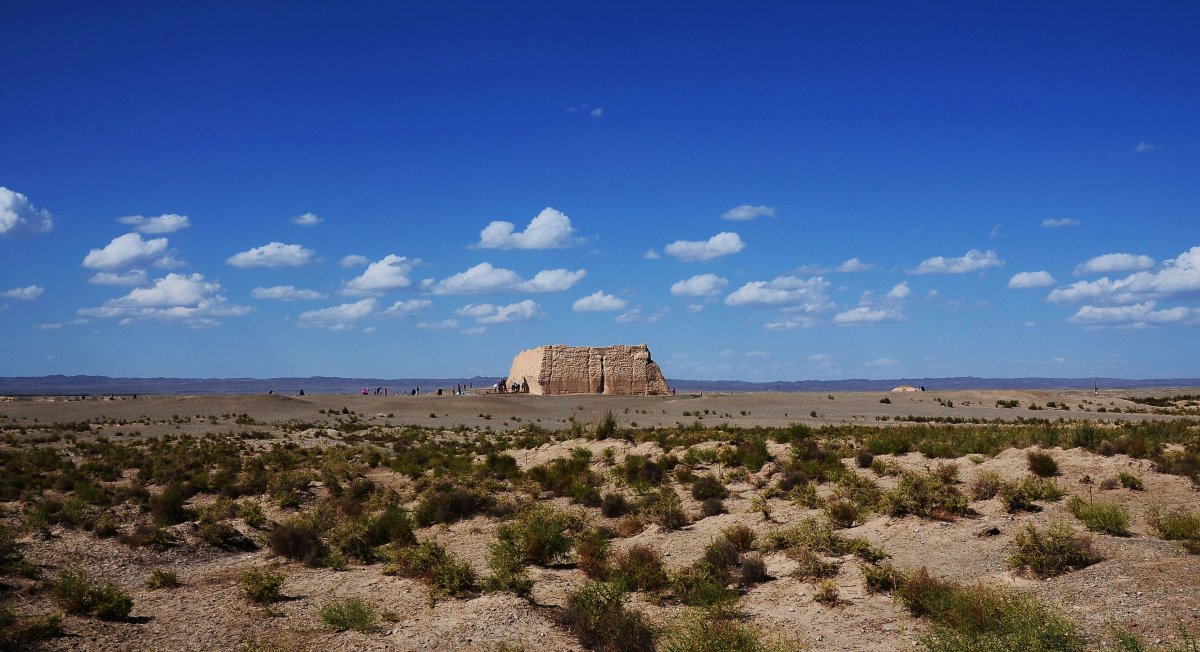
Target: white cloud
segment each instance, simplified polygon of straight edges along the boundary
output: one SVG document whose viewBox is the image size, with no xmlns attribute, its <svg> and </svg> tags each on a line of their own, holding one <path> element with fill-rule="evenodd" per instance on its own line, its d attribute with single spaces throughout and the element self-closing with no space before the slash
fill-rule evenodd
<svg viewBox="0 0 1200 652">
<path fill-rule="evenodd" d="M 451 318 L 435 322 L 419 322 L 417 325 L 418 328 L 434 331 L 444 331 L 458 328 L 459 322 L 456 320 Z"/>
<path fill-rule="evenodd" d="M 366 298 L 359 301 L 301 313 L 297 319 L 297 325 L 302 328 L 320 328 L 333 331 L 348 330 L 358 321 L 373 314 L 376 309 L 376 298 Z"/>
<path fill-rule="evenodd" d="M 592 117 L 602 117 L 604 114 L 604 107 L 596 107 L 589 112 Z"/>
<path fill-rule="evenodd" d="M 327 296 L 317 291 L 306 289 L 298 289 L 290 285 L 285 286 L 261 287 L 252 290 L 251 296 L 256 299 L 268 299 L 286 301 L 323 299 Z"/>
<path fill-rule="evenodd" d="M 769 281 L 754 281 L 744 285 L 727 296 L 724 303 L 731 306 L 768 307 L 793 307 L 812 313 L 832 307 L 828 294 L 830 283 L 820 276 L 807 279 L 790 276 L 781 276 Z"/>
<path fill-rule="evenodd" d="M 914 274 L 962 274 L 995 267 L 1002 267 L 1004 262 L 998 258 L 996 252 L 992 250 L 984 252 L 972 248 L 962 256 L 955 258 L 948 258 L 941 256 L 937 256 L 925 259 L 914 269 L 908 272 Z"/>
<path fill-rule="evenodd" d="M 0 186 L 0 236 L 21 237 L 47 233 L 53 229 L 53 219 L 49 211 L 36 209 L 28 200 L 25 195 Z"/>
<path fill-rule="evenodd" d="M 408 287 L 412 284 L 410 274 L 414 266 L 420 263 L 420 259 L 409 259 L 403 256 L 391 254 L 379 260 L 369 264 L 366 270 L 357 277 L 347 282 L 341 293 L 347 295 L 363 295 L 376 294 Z"/>
<path fill-rule="evenodd" d="M 144 270 L 138 269 L 120 273 L 108 272 L 98 272 L 88 279 L 88 283 L 99 285 L 111 285 L 124 286 L 141 285 L 146 283 L 148 279 L 147 274 Z"/>
<path fill-rule="evenodd" d="M 776 210 L 772 207 L 761 205 L 756 206 L 747 204 L 743 204 L 727 211 L 721 217 L 727 220 L 741 221 L 752 220 L 758 217 L 766 217 L 773 218 L 777 217 Z"/>
<path fill-rule="evenodd" d="M 894 309 L 886 308 L 875 308 L 868 306 L 860 306 L 838 314 L 833 318 L 835 323 L 844 325 L 870 323 L 886 323 L 904 321 L 903 315 Z"/>
<path fill-rule="evenodd" d="M 482 334 L 486 332 L 487 328 L 486 326 L 472 326 L 461 330 L 461 333 L 467 335 L 477 335 Z"/>
<path fill-rule="evenodd" d="M 693 303 L 687 305 L 686 308 L 687 312 L 697 313 L 701 312 L 705 309 L 705 304 Z"/>
<path fill-rule="evenodd" d="M 766 357 L 770 354 L 762 351 L 751 350 L 744 353 L 744 356 L 748 358 L 759 358 Z"/>
<path fill-rule="evenodd" d="M 586 275 L 586 270 L 571 271 L 564 269 L 542 270 L 529 280 L 524 280 L 515 271 L 494 267 L 490 263 L 484 262 L 437 282 L 428 282 L 427 286 L 436 295 L 458 295 L 509 292 L 555 292 L 569 289 Z"/>
<path fill-rule="evenodd" d="M 1152 268 L 1155 264 L 1155 260 L 1149 256 L 1124 253 L 1111 253 L 1094 257 L 1077 266 L 1074 271 L 1075 276 L 1088 274 L 1146 270 Z"/>
<path fill-rule="evenodd" d="M 164 214 L 156 217 L 145 217 L 140 215 L 121 217 L 117 221 L 122 224 L 132 226 L 136 232 L 146 234 L 167 234 L 176 232 L 189 227 L 191 223 L 187 216 L 172 214 Z"/>
<path fill-rule="evenodd" d="M 291 222 L 296 225 L 308 227 L 309 226 L 314 226 L 322 222 L 322 218 L 310 212 L 308 212 L 291 218 Z"/>
<path fill-rule="evenodd" d="M 540 306 L 534 301 L 527 299 L 520 302 L 506 305 L 480 304 L 470 304 L 455 311 L 456 315 L 474 318 L 478 323 L 487 324 L 520 322 L 529 321 L 543 316 L 539 310 Z"/>
<path fill-rule="evenodd" d="M 1155 300 L 1169 300 L 1200 294 L 1200 245 L 1182 253 L 1174 259 L 1164 261 L 1160 270 L 1155 272 L 1143 271 L 1115 280 L 1103 277 L 1094 281 L 1079 281 L 1067 287 L 1054 290 L 1048 295 L 1047 300 L 1057 303 L 1079 303 L 1095 301 L 1113 304 L 1129 304 Z"/>
<path fill-rule="evenodd" d="M 272 242 L 265 245 L 235 254 L 227 259 L 226 264 L 243 269 L 254 268 L 300 267 L 314 264 L 315 251 L 297 244 L 286 244 L 278 242 Z"/>
<path fill-rule="evenodd" d="M 1025 321 L 1023 325 L 1026 328 L 1036 328 L 1038 325 L 1036 321 L 1028 320 L 1030 321 Z"/>
<path fill-rule="evenodd" d="M 1072 218 L 1047 218 L 1042 221 L 1041 226 L 1047 228 L 1057 228 L 1078 226 L 1083 223 L 1080 220 Z"/>
<path fill-rule="evenodd" d="M 384 311 L 384 314 L 393 316 L 406 317 L 420 313 L 432 307 L 432 302 L 425 299 L 412 299 L 408 300 L 397 301 L 391 306 Z"/>
<path fill-rule="evenodd" d="M 33 328 L 37 330 L 59 330 L 67 326 L 81 325 L 89 323 L 91 320 L 84 318 L 77 318 L 58 322 L 34 324 Z"/>
<path fill-rule="evenodd" d="M 572 310 L 576 312 L 590 312 L 617 311 L 625 309 L 628 302 L 611 294 L 607 294 L 599 290 L 592 294 L 581 298 L 574 302 Z"/>
<path fill-rule="evenodd" d="M 863 362 L 864 366 L 871 367 L 889 367 L 898 365 L 899 361 L 893 358 L 887 357 L 883 357 Z"/>
<path fill-rule="evenodd" d="M 777 320 L 768 322 L 764 324 L 763 329 L 770 331 L 781 331 L 794 330 L 798 328 L 810 328 L 816 326 L 819 322 L 815 319 L 810 317 L 796 316 L 789 316 Z"/>
<path fill-rule="evenodd" d="M 365 256 L 359 255 L 347 255 L 340 259 L 339 263 L 342 268 L 351 268 L 364 266 L 370 263 L 370 259 Z"/>
<path fill-rule="evenodd" d="M 745 245 L 738 234 L 730 232 L 722 232 L 713 236 L 706 241 L 689 241 L 679 240 L 664 246 L 664 252 L 685 262 L 707 261 L 741 251 Z"/>
<path fill-rule="evenodd" d="M 856 257 L 852 257 L 844 262 L 836 268 L 836 271 L 845 273 L 867 271 L 875 269 L 876 265 L 864 262 Z"/>
<path fill-rule="evenodd" d="M 670 293 L 675 296 L 688 297 L 708 297 L 717 295 L 727 287 L 728 281 L 724 278 L 712 273 L 706 273 L 693 276 L 687 279 L 681 280 L 673 284 L 670 289 Z"/>
<path fill-rule="evenodd" d="M 1069 320 L 1070 322 L 1092 325 L 1127 325 L 1141 327 L 1158 324 L 1174 324 L 1195 321 L 1200 315 L 1200 310 L 1183 306 L 1156 310 L 1156 301 L 1148 301 L 1141 303 L 1121 306 L 1101 307 L 1087 305 L 1081 306 Z"/>
<path fill-rule="evenodd" d="M 901 300 L 909 298 L 912 294 L 912 291 L 909 287 L 907 281 L 895 285 L 886 295 L 886 298 L 894 300 Z"/>
<path fill-rule="evenodd" d="M 515 232 L 515 224 L 505 221 L 492 221 L 481 231 L 480 240 L 476 247 L 486 249 L 551 249 L 572 247 L 578 244 L 579 240 L 573 236 L 574 229 L 568 216 L 553 208 L 547 207 L 531 220 L 523 232 Z"/>
<path fill-rule="evenodd" d="M 30 285 L 25 287 L 15 288 L 0 292 L 0 297 L 21 300 L 32 300 L 37 298 L 43 294 L 44 290 L 41 286 L 35 285 Z"/>
<path fill-rule="evenodd" d="M 638 305 L 615 318 L 615 323 L 624 324 L 653 324 L 658 322 L 669 313 L 669 308 L 662 307 L 652 312 L 647 313 L 642 310 L 642 306 Z"/>
<path fill-rule="evenodd" d="M 115 238 L 107 245 L 100 249 L 91 249 L 84 259 L 82 264 L 85 268 L 109 271 L 116 271 L 142 264 L 154 264 L 160 266 L 170 266 L 176 262 L 167 252 L 168 238 L 157 238 L 145 241 L 138 233 L 128 233 Z"/>
<path fill-rule="evenodd" d="M 1033 272 L 1020 272 L 1014 275 L 1008 282 L 1007 287 L 1013 289 L 1046 288 L 1054 286 L 1056 282 L 1052 275 L 1045 271 L 1035 271 Z"/>
<path fill-rule="evenodd" d="M 643 258 L 647 260 L 656 260 L 661 258 L 661 255 L 657 251 L 653 249 L 649 249 L 643 254 Z"/>
<path fill-rule="evenodd" d="M 123 324 L 144 320 L 155 320 L 180 323 L 196 327 L 217 325 L 217 317 L 241 316 L 254 311 L 252 307 L 233 305 L 221 294 L 222 288 L 218 283 L 206 281 L 201 274 L 182 275 L 172 273 L 156 280 L 152 286 L 144 288 L 135 288 L 127 295 L 110 300 L 100 307 L 79 309 L 78 313 L 84 317 L 119 318 Z"/>
<path fill-rule="evenodd" d="M 1133 151 L 1137 153 L 1145 153 L 1159 149 L 1159 146 L 1154 145 L 1144 141 L 1140 141 L 1134 146 Z"/>
</svg>

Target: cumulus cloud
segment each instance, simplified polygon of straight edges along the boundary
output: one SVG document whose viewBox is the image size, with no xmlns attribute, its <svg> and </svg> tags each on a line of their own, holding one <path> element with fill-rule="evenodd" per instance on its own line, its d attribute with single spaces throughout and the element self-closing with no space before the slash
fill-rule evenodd
<svg viewBox="0 0 1200 652">
<path fill-rule="evenodd" d="M 1052 275 L 1045 271 L 1035 271 L 1033 272 L 1020 272 L 1014 275 L 1008 282 L 1007 287 L 1013 289 L 1046 288 L 1054 286 L 1056 282 Z"/>
<path fill-rule="evenodd" d="M 1145 302 L 1151 300 L 1165 300 L 1176 299 L 1200 294 L 1200 245 L 1185 251 L 1175 258 L 1163 262 L 1161 269 L 1155 272 L 1143 271 L 1115 280 L 1103 277 L 1094 281 L 1079 281 L 1067 287 L 1053 290 L 1046 298 L 1053 302 L 1063 304 L 1072 303 L 1099 302 L 1113 304 L 1128 304 Z"/>
<path fill-rule="evenodd" d="M 493 266 L 489 263 L 484 262 L 437 282 L 427 282 L 427 286 L 434 294 L 445 295 L 459 295 L 510 292 L 555 292 L 568 290 L 586 275 L 586 270 L 571 271 L 564 269 L 543 270 L 537 273 L 532 279 L 524 280 L 514 271 Z"/>
<path fill-rule="evenodd" d="M 1134 153 L 1145 153 L 1159 149 L 1159 146 L 1151 144 L 1147 142 L 1143 141 L 1139 141 L 1133 148 Z"/>
<path fill-rule="evenodd" d="M 653 249 L 649 249 L 643 254 L 643 258 L 647 260 L 656 260 L 661 258 L 661 255 L 657 251 Z"/>
<path fill-rule="evenodd" d="M 914 274 L 959 274 L 972 272 L 985 269 L 1002 267 L 1004 262 L 998 258 L 995 251 L 989 250 L 985 252 L 972 248 L 961 257 L 949 258 L 941 256 L 937 256 L 925 259 L 914 269 L 908 272 Z"/>
<path fill-rule="evenodd" d="M 651 312 L 645 312 L 640 304 L 627 311 L 619 315 L 614 319 L 615 323 L 622 324 L 653 324 L 658 322 L 669 313 L 669 308 L 663 307 L 657 309 Z"/>
<path fill-rule="evenodd" d="M 187 216 L 172 214 L 164 214 L 156 217 L 147 217 L 139 215 L 122 217 L 117 220 L 119 223 L 133 227 L 135 231 L 144 234 L 167 234 L 176 232 L 189 227 L 191 223 Z"/>
<path fill-rule="evenodd" d="M 180 323 L 192 326 L 210 326 L 218 324 L 217 318 L 243 315 L 253 312 L 254 308 L 230 304 L 223 295 L 221 286 L 217 283 L 208 281 L 200 274 L 183 275 L 172 273 L 158 279 L 149 287 L 132 289 L 127 295 L 109 300 L 101 307 L 80 309 L 78 313 L 83 317 L 118 318 L 123 324 L 143 320 L 154 320 Z"/>
<path fill-rule="evenodd" d="M 738 234 L 731 232 L 721 232 L 704 241 L 689 241 L 679 240 L 664 246 L 664 252 L 685 262 L 693 262 L 706 261 L 739 252 L 746 246 Z"/>
<path fill-rule="evenodd" d="M 568 216 L 553 208 L 547 207 L 531 220 L 524 231 L 515 233 L 515 224 L 505 221 L 492 221 L 481 231 L 480 240 L 476 247 L 486 249 L 551 249 L 572 247 L 580 242 L 573 236 L 574 229 Z"/>
<path fill-rule="evenodd" d="M 907 280 L 896 285 L 886 294 L 886 298 L 893 300 L 901 300 L 909 298 L 912 294 L 912 291 L 908 285 Z"/>
<path fill-rule="evenodd" d="M 724 278 L 712 273 L 706 273 L 693 276 L 687 279 L 681 280 L 673 284 L 670 289 L 670 293 L 675 296 L 686 297 L 709 297 L 717 295 L 727 287 L 728 281 Z"/>
<path fill-rule="evenodd" d="M 268 244 L 235 254 L 227 259 L 226 264 L 243 269 L 256 268 L 302 267 L 313 264 L 315 260 L 315 251 L 297 244 L 286 244 L 278 242 L 270 242 Z"/>
<path fill-rule="evenodd" d="M 23 237 L 47 233 L 53 229 L 53 218 L 48 211 L 35 208 L 25 195 L 0 186 L 0 236 Z"/>
<path fill-rule="evenodd" d="M 386 315 L 404 318 L 420 313 L 432 307 L 432 302 L 425 299 L 413 299 L 397 301 L 383 312 Z"/>
<path fill-rule="evenodd" d="M 285 286 L 259 287 L 252 290 L 251 296 L 256 299 L 266 299 L 286 301 L 305 300 L 313 300 L 326 298 L 326 295 L 316 291 L 308 289 L 298 289 L 290 285 Z"/>
<path fill-rule="evenodd" d="M 117 271 L 144 264 L 151 264 L 161 267 L 169 267 L 179 263 L 167 251 L 169 241 L 165 238 L 157 238 L 144 241 L 139 233 L 128 233 L 115 238 L 103 248 L 90 250 L 81 264 L 86 268 L 107 271 Z"/>
<path fill-rule="evenodd" d="M 480 324 L 508 323 L 529 321 L 543 316 L 540 312 L 540 306 L 532 300 L 527 299 L 520 302 L 506 305 L 480 304 L 470 304 L 459 309 L 455 313 L 456 315 L 474 318 Z"/>
<path fill-rule="evenodd" d="M 852 257 L 844 262 L 836 268 L 836 271 L 845 273 L 867 271 L 875 269 L 876 265 L 864 262 L 856 257 Z"/>
<path fill-rule="evenodd" d="M 41 286 L 35 285 L 29 285 L 29 286 L 10 289 L 0 293 L 0 297 L 19 300 L 32 300 L 37 298 L 43 294 L 44 290 Z"/>
<path fill-rule="evenodd" d="M 98 272 L 88 279 L 88 283 L 99 285 L 111 285 L 124 286 L 141 285 L 146 283 L 148 279 L 147 273 L 139 268 L 125 272 Z"/>
<path fill-rule="evenodd" d="M 296 225 L 308 227 L 317 225 L 324 220 L 311 212 L 308 212 L 291 218 L 291 222 Z"/>
<path fill-rule="evenodd" d="M 342 268 L 351 268 L 364 266 L 370 263 L 370 259 L 365 256 L 359 255 L 347 255 L 340 259 L 339 263 Z"/>
<path fill-rule="evenodd" d="M 874 323 L 886 323 L 903 321 L 904 317 L 899 311 L 889 308 L 865 306 L 860 306 L 837 314 L 833 319 L 834 323 L 844 325 Z"/>
<path fill-rule="evenodd" d="M 1075 275 L 1147 270 L 1153 267 L 1156 261 L 1151 257 L 1144 255 L 1137 255 L 1126 253 L 1111 253 L 1094 257 L 1077 266 L 1074 270 Z"/>
<path fill-rule="evenodd" d="M 366 298 L 359 301 L 305 312 L 299 315 L 296 322 L 300 328 L 319 328 L 334 331 L 346 330 L 352 328 L 356 322 L 373 314 L 376 309 L 376 298 Z"/>
<path fill-rule="evenodd" d="M 37 330 L 59 330 L 67 326 L 81 325 L 90 323 L 90 320 L 85 318 L 77 318 L 74 319 L 56 322 L 35 324 L 33 328 Z"/>
<path fill-rule="evenodd" d="M 1155 301 L 1147 301 L 1142 303 L 1120 306 L 1100 307 L 1088 305 L 1081 306 L 1068 321 L 1089 325 L 1125 325 L 1137 327 L 1143 327 L 1151 325 L 1188 323 L 1195 322 L 1200 315 L 1200 310 L 1180 306 L 1163 309 L 1156 309 L 1157 305 Z"/>
<path fill-rule="evenodd" d="M 369 264 L 362 274 L 346 283 L 341 293 L 347 295 L 363 295 L 376 294 L 409 287 L 412 283 L 410 276 L 413 267 L 420 263 L 420 259 L 409 259 L 403 256 L 391 254 L 379 260 Z"/>
<path fill-rule="evenodd" d="M 756 206 L 747 204 L 743 204 L 727 211 L 721 217 L 727 220 L 741 221 L 752 220 L 758 217 L 766 217 L 773 218 L 777 217 L 776 210 L 772 207 L 761 205 Z"/>
<path fill-rule="evenodd" d="M 628 302 L 611 294 L 607 294 L 600 290 L 592 294 L 581 298 L 574 302 L 572 310 L 576 312 L 592 312 L 617 311 L 625 309 Z"/>
<path fill-rule="evenodd" d="M 1041 226 L 1047 228 L 1057 228 L 1078 226 L 1083 223 L 1080 220 L 1071 218 L 1049 218 L 1042 221 Z"/>
<path fill-rule="evenodd" d="M 864 366 L 871 367 L 889 367 L 898 365 L 899 361 L 893 358 L 887 357 L 883 357 L 863 362 Z"/>
<path fill-rule="evenodd" d="M 795 308 L 811 313 L 826 309 L 832 306 L 828 296 L 830 283 L 820 276 L 807 279 L 791 276 L 780 276 L 770 281 L 754 281 L 746 284 L 728 295 L 725 299 L 725 304 L 731 306 Z"/>
<path fill-rule="evenodd" d="M 595 107 L 588 113 L 593 117 L 602 117 L 605 111 L 603 107 Z"/>
</svg>

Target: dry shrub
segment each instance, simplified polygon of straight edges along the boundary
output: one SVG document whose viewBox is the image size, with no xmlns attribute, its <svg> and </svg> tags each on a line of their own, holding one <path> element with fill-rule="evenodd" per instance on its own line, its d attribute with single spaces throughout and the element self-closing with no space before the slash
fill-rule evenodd
<svg viewBox="0 0 1200 652">
<path fill-rule="evenodd" d="M 722 536 L 734 544 L 739 551 L 744 552 L 750 551 L 754 548 L 755 534 L 751 528 L 743 524 L 738 524 L 725 528 L 722 532 Z"/>
<path fill-rule="evenodd" d="M 1040 577 L 1053 577 L 1069 571 L 1084 568 L 1100 561 L 1104 558 L 1093 549 L 1091 537 L 1075 534 L 1067 524 L 1061 521 L 1053 521 L 1045 531 L 1037 530 L 1032 523 L 1016 532 L 1010 545 L 1011 555 L 1008 561 L 1010 567 L 1020 569 L 1028 569 Z"/>
<path fill-rule="evenodd" d="M 656 591 L 665 587 L 668 582 L 660 553 L 651 547 L 644 545 L 635 545 L 613 555 L 609 569 L 609 578 L 615 583 L 627 590 Z"/>
</svg>

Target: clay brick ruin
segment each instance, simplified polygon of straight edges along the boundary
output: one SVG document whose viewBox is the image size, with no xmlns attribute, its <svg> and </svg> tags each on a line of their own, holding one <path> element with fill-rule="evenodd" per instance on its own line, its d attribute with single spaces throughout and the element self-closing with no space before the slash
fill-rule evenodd
<svg viewBox="0 0 1200 652">
<path fill-rule="evenodd" d="M 668 388 L 660 367 L 652 360 L 647 345 L 618 345 L 603 347 L 575 347 L 563 345 L 549 345 L 523 351 L 514 358 L 508 378 L 509 383 L 528 383 L 529 393 L 546 395 L 561 394 L 658 395 L 668 394 Z"/>
</svg>

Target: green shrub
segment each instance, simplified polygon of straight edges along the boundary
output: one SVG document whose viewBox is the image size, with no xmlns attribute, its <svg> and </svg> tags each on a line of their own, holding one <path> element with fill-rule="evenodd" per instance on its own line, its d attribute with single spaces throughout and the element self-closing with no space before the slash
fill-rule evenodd
<svg viewBox="0 0 1200 652">
<path fill-rule="evenodd" d="M 185 522 L 191 519 L 192 515 L 185 505 L 185 498 L 181 488 L 177 485 L 172 484 L 165 488 L 162 493 L 152 498 L 150 502 L 151 513 L 156 523 L 160 525 L 167 526 Z"/>
<path fill-rule="evenodd" d="M 739 564 L 740 554 L 737 545 L 723 537 L 712 541 L 706 546 L 703 558 L 704 562 L 722 570 L 726 573 Z"/>
<path fill-rule="evenodd" d="M 1008 513 L 1015 513 L 1021 511 L 1040 511 L 1040 507 L 1035 505 L 1034 501 L 1046 501 L 1053 502 L 1059 500 L 1063 495 L 1063 491 L 1055 481 L 1029 476 L 1018 482 L 1002 482 L 999 491 L 999 495 Z"/>
<path fill-rule="evenodd" d="M 239 583 L 246 597 L 256 603 L 266 605 L 279 600 L 283 597 L 281 589 L 285 580 L 283 574 L 270 569 L 258 568 L 252 568 L 242 573 L 239 577 Z"/>
<path fill-rule="evenodd" d="M 35 649 L 38 643 L 45 640 L 63 635 L 61 615 L 56 614 L 43 614 L 35 616 L 20 618 L 15 615 L 4 606 L 0 604 L 0 650 L 14 650 Z"/>
<path fill-rule="evenodd" d="M 667 586 L 669 580 L 663 566 L 661 555 L 653 548 L 643 545 L 633 545 L 612 555 L 609 571 L 609 578 L 612 583 L 628 591 L 656 591 Z"/>
<path fill-rule="evenodd" d="M 592 579 L 604 579 L 607 575 L 611 546 L 608 533 L 597 529 L 590 529 L 580 534 L 577 539 L 575 545 L 579 569 L 587 576 Z"/>
<path fill-rule="evenodd" d="M 1182 507 L 1178 507 L 1164 514 L 1159 507 L 1153 507 L 1149 516 L 1150 524 L 1155 528 L 1160 538 L 1166 540 L 1175 541 L 1187 552 L 1194 554 L 1200 554 L 1200 514 L 1188 510 Z"/>
<path fill-rule="evenodd" d="M 153 590 L 164 588 L 177 588 L 180 584 L 177 574 L 173 572 L 165 571 L 161 569 L 154 569 L 145 583 L 146 588 Z"/>
<path fill-rule="evenodd" d="M 616 417 L 612 410 L 607 410 L 596 427 L 594 433 L 595 440 L 603 440 L 616 437 L 619 432 L 619 425 Z"/>
<path fill-rule="evenodd" d="M 1129 536 L 1130 515 L 1126 509 L 1116 503 L 1104 501 L 1085 501 L 1077 496 L 1074 496 L 1067 501 L 1067 509 L 1081 521 L 1085 524 L 1088 529 L 1118 536 Z"/>
<path fill-rule="evenodd" d="M 1152 644 L 1148 645 L 1139 637 L 1130 630 L 1113 628 L 1112 632 L 1113 638 L 1113 648 L 1118 652 L 1200 652 L 1200 640 L 1179 626 L 1179 641 L 1171 643 Z"/>
<path fill-rule="evenodd" d="M 697 500 L 703 500 L 711 498 L 725 498 L 728 494 L 724 485 L 715 476 L 707 475 L 698 478 L 692 483 L 691 492 L 692 497 Z"/>
<path fill-rule="evenodd" d="M 404 576 L 422 579 L 430 586 L 431 598 L 444 595 L 455 596 L 460 595 L 474 588 L 475 582 L 475 575 L 470 565 L 455 558 L 442 546 L 434 540 L 427 540 L 415 546 L 399 547 L 393 548 L 393 564 L 386 572 L 394 572 Z"/>
<path fill-rule="evenodd" d="M 562 617 L 564 624 L 579 640 L 584 647 L 604 652 L 650 652 L 654 650 L 655 632 L 643 614 L 625 608 L 625 593 L 617 586 L 601 582 L 592 582 L 569 595 Z"/>
<path fill-rule="evenodd" d="M 700 611 L 692 611 L 671 623 L 663 635 L 657 648 L 658 652 L 791 652 L 806 649 L 798 643 L 791 641 L 764 642 L 759 632 L 752 627 L 727 618 L 714 618 L 711 613 Z"/>
<path fill-rule="evenodd" d="M 266 518 L 263 512 L 261 504 L 257 499 L 248 499 L 241 502 L 237 508 L 237 516 L 241 518 L 249 526 L 257 529 L 263 527 L 266 523 Z"/>
<path fill-rule="evenodd" d="M 915 615 L 928 617 L 933 623 L 932 629 L 917 641 L 923 648 L 932 652 L 965 652 L 983 650 L 1003 652 L 1083 652 L 1085 641 L 1071 622 L 1033 597 L 1005 589 L 988 587 L 980 584 L 968 587 L 933 579 L 923 567 L 896 591 L 896 598 Z"/>
<path fill-rule="evenodd" d="M 971 495 L 974 500 L 986 500 L 995 497 L 999 492 L 1003 485 L 1003 481 L 1000 475 L 993 471 L 987 471 L 977 475 L 971 486 Z"/>
<path fill-rule="evenodd" d="M 798 548 L 831 556 L 854 554 L 865 561 L 872 562 L 881 560 L 887 557 L 886 553 L 872 547 L 865 538 L 857 537 L 851 538 L 837 533 L 827 520 L 810 517 L 791 527 L 774 530 L 762 537 L 762 546 L 765 551 L 783 550 L 790 555 L 795 555 Z"/>
<path fill-rule="evenodd" d="M 671 588 L 676 598 L 682 603 L 690 606 L 713 607 L 728 603 L 737 599 L 738 594 L 736 590 L 728 587 L 728 576 L 724 569 L 702 562 L 679 570 L 671 576 Z"/>
<path fill-rule="evenodd" d="M 357 598 L 350 598 L 341 601 L 335 600 L 322 605 L 318 610 L 318 614 L 327 627 L 336 632 L 351 630 L 363 632 L 369 631 L 374 625 L 376 617 L 373 608 L 362 600 Z"/>
<path fill-rule="evenodd" d="M 723 537 L 733 543 L 740 552 L 747 552 L 754 548 L 755 535 L 752 529 L 745 525 L 741 524 L 737 524 L 725 528 L 722 532 Z"/>
<path fill-rule="evenodd" d="M 809 548 L 801 547 L 794 547 L 787 550 L 786 555 L 797 562 L 797 567 L 793 574 L 796 578 L 811 581 L 836 576 L 840 569 L 840 563 L 836 561 L 826 561 L 823 555 Z"/>
<path fill-rule="evenodd" d="M 1104 559 L 1093 549 L 1090 537 L 1075 534 L 1067 524 L 1061 521 L 1053 521 L 1045 531 L 1037 530 L 1032 523 L 1016 532 L 1010 545 L 1011 555 L 1008 560 L 1008 566 L 1018 569 L 1028 569 L 1040 577 L 1053 577 L 1069 571 L 1084 568 Z"/>
<path fill-rule="evenodd" d="M 575 519 L 564 513 L 546 505 L 535 505 L 522 512 L 514 522 L 500 526 L 496 534 L 500 541 L 511 544 L 520 555 L 524 563 L 547 565 L 568 555 L 573 545 L 573 538 L 569 531 L 575 524 Z"/>
<path fill-rule="evenodd" d="M 813 595 L 813 600 L 820 603 L 830 605 L 836 605 L 839 601 L 839 588 L 835 579 L 827 579 L 821 581 Z"/>
<path fill-rule="evenodd" d="M 864 579 L 865 585 L 869 593 L 883 593 L 893 591 L 903 584 L 906 578 L 903 573 L 894 568 L 890 562 L 885 562 L 877 566 L 864 564 L 859 567 Z"/>
<path fill-rule="evenodd" d="M 857 466 L 864 469 L 871 468 L 874 461 L 874 455 L 868 450 L 864 449 L 860 449 L 855 458 Z"/>
<path fill-rule="evenodd" d="M 511 541 L 497 540 L 490 545 L 487 560 L 488 567 L 491 572 L 483 581 L 483 589 L 490 592 L 508 591 L 521 596 L 528 595 L 532 589 L 533 583 L 527 572 L 521 553 Z"/>
<path fill-rule="evenodd" d="M 1028 451 L 1026 454 L 1028 468 L 1030 472 L 1039 477 L 1045 478 L 1054 476 L 1058 474 L 1058 465 L 1052 456 L 1048 453 L 1037 451 Z"/>
<path fill-rule="evenodd" d="M 64 570 L 58 578 L 49 584 L 53 600 L 68 613 L 88 615 L 107 620 L 116 620 L 128 617 L 133 605 L 132 597 L 111 582 L 102 584 L 93 582 L 85 570 Z"/>
<path fill-rule="evenodd" d="M 1140 491 L 1144 490 L 1144 485 L 1142 481 L 1138 476 L 1123 471 L 1118 473 L 1117 478 L 1122 487 L 1132 490 Z"/>
<path fill-rule="evenodd" d="M 825 510 L 830 522 L 837 528 L 849 528 L 854 526 L 858 520 L 860 516 L 858 505 L 848 500 L 832 499 L 827 502 Z"/>
<path fill-rule="evenodd" d="M 683 510 L 682 502 L 678 495 L 671 487 L 664 486 L 649 494 L 644 498 L 642 506 L 642 513 L 651 521 L 668 530 L 676 530 L 686 525 L 689 521 Z"/>
<path fill-rule="evenodd" d="M 201 539 L 215 547 L 230 551 L 236 550 L 241 551 L 250 551 L 258 549 L 258 545 L 227 522 L 219 522 L 215 523 L 206 523 L 200 526 L 198 533 Z"/>
<path fill-rule="evenodd" d="M 891 516 L 915 515 L 927 518 L 946 519 L 969 513 L 968 501 L 954 486 L 945 482 L 935 474 L 903 471 L 895 489 L 885 494 L 881 501 L 881 508 Z"/>
</svg>

